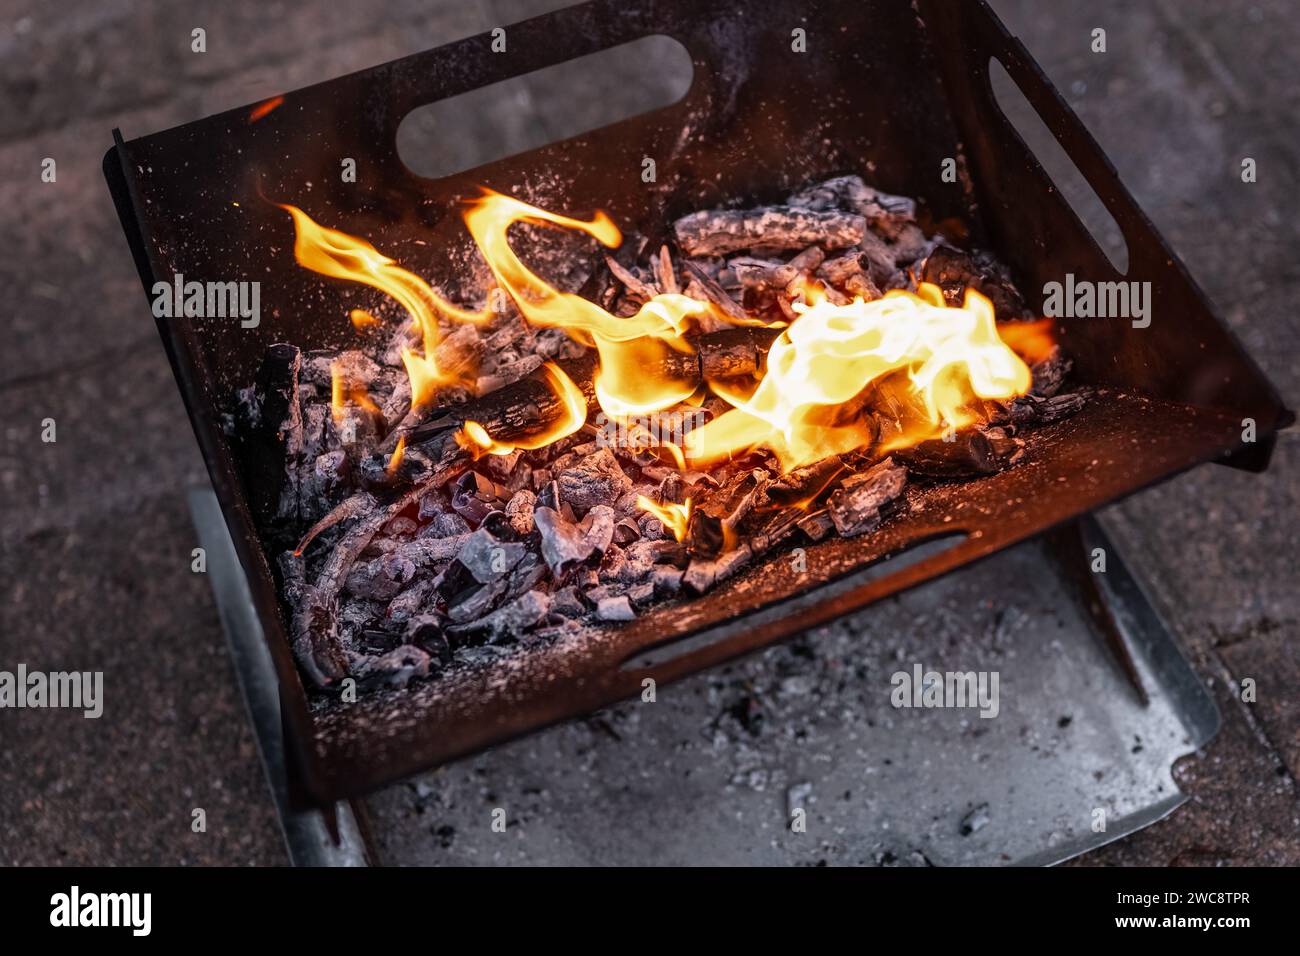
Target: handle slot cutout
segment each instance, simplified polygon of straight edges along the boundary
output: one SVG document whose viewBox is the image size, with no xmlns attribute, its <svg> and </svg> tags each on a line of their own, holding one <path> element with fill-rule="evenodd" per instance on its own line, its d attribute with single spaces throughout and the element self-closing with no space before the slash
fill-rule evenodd
<svg viewBox="0 0 1300 956">
<path fill-rule="evenodd" d="M 1119 274 L 1126 275 L 1129 267 L 1129 249 L 1120 227 L 1085 177 L 1068 155 L 1033 105 L 1026 97 L 1018 84 L 997 58 L 992 57 L 989 64 L 989 78 L 995 103 L 1005 119 L 1015 130 L 1042 167 L 1065 201 Z"/>
<path fill-rule="evenodd" d="M 414 174 L 429 178 L 442 178 L 557 142 L 677 103 L 687 95 L 694 78 L 694 67 L 686 47 L 668 35 L 654 34 L 412 109 L 401 121 L 396 136 L 397 155 Z"/>
</svg>

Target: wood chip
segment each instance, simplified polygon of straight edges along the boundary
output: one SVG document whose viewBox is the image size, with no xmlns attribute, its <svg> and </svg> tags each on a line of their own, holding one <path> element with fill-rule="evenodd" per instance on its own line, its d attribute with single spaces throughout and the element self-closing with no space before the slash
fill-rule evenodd
<svg viewBox="0 0 1300 956">
<path fill-rule="evenodd" d="M 662 245 L 659 252 L 658 261 L 658 280 L 659 286 L 664 293 L 671 294 L 679 294 L 680 291 L 671 255 L 667 245 Z"/>
<path fill-rule="evenodd" d="M 697 558 L 692 560 L 682 578 L 682 584 L 689 590 L 697 594 L 702 594 L 719 582 L 727 579 L 746 566 L 753 556 L 749 544 L 743 543 L 736 548 L 729 551 L 714 559 Z"/>
</svg>

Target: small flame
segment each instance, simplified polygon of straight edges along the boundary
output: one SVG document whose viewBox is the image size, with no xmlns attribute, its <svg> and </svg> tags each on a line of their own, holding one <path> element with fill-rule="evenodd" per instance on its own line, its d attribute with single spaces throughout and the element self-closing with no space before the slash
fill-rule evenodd
<svg viewBox="0 0 1300 956">
<path fill-rule="evenodd" d="M 564 413 L 558 421 L 544 432 L 513 444 L 498 442 L 491 438 L 484 426 L 474 421 L 466 421 L 456 436 L 458 443 L 469 451 L 476 459 L 484 455 L 508 455 L 517 450 L 529 450 L 544 447 L 577 431 L 586 421 L 588 409 L 587 399 L 583 392 L 557 364 L 548 361 L 543 367 L 543 374 L 554 393 L 564 405 Z"/>
<path fill-rule="evenodd" d="M 331 409 L 333 420 L 337 423 L 342 422 L 346 415 L 346 406 L 351 403 L 373 414 L 381 414 L 381 409 L 369 398 L 368 393 L 363 385 L 348 380 L 339 362 L 335 361 L 331 366 Z"/>
<path fill-rule="evenodd" d="M 276 96 L 261 103 L 254 107 L 250 112 L 248 119 L 250 124 L 258 121 L 283 104 L 284 100 L 284 96 Z"/>
<path fill-rule="evenodd" d="M 678 504 L 670 502 L 661 505 L 643 495 L 639 495 L 636 502 L 637 506 L 653 515 L 667 528 L 671 530 L 676 540 L 681 541 L 685 538 L 692 510 L 692 499 L 688 496 L 683 504 Z"/>
<path fill-rule="evenodd" d="M 372 314 L 362 309 L 352 309 L 349 313 L 349 318 L 352 325 L 359 330 L 378 326 L 380 323 Z"/>
<path fill-rule="evenodd" d="M 386 474 L 390 477 L 394 476 L 404 457 L 406 445 L 406 435 L 401 435 L 394 449 L 386 466 Z"/>
</svg>

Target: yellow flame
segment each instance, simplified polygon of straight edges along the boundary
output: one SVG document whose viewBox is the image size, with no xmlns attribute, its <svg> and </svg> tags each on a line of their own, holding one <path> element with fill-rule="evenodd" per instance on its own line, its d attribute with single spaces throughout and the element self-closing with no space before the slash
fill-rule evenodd
<svg viewBox="0 0 1300 956">
<path fill-rule="evenodd" d="M 352 309 L 349 313 L 349 318 L 352 325 L 359 330 L 377 326 L 381 323 L 372 314 L 362 309 Z"/>
<path fill-rule="evenodd" d="M 514 443 L 504 443 L 495 441 L 480 423 L 467 420 L 456 436 L 456 441 L 476 458 L 486 455 L 507 455 L 516 450 L 529 450 L 544 447 L 577 431 L 586 421 L 588 406 L 587 400 L 582 391 L 558 365 L 548 362 L 543 367 L 543 374 L 555 395 L 560 399 L 564 407 L 563 414 L 556 423 L 542 433 Z"/>
<path fill-rule="evenodd" d="M 805 301 L 790 304 L 795 317 L 769 350 L 762 378 L 755 387 L 725 381 L 706 384 L 732 408 L 687 435 L 683 448 L 666 445 L 680 467 L 704 465 L 760 447 L 772 451 L 786 471 L 830 455 L 869 447 L 878 435 L 863 401 L 899 398 L 898 432 L 880 443 L 880 452 L 925 440 L 978 420 L 977 399 L 1007 399 L 1028 391 L 1032 377 L 1025 362 L 1045 358 L 1053 343 L 1044 323 L 1013 323 L 998 329 L 990 300 L 969 289 L 960 307 L 948 307 L 938 286 L 920 282 L 916 294 L 895 289 L 879 299 L 836 305 L 814 280 L 796 284 Z M 611 249 L 623 241 L 618 227 L 601 211 L 590 220 L 572 219 L 487 190 L 469 206 L 464 219 L 498 286 L 512 298 L 527 323 L 560 329 L 599 354 L 593 389 L 601 409 L 612 419 L 624 421 L 702 399 L 689 335 L 706 316 L 741 325 L 759 321 L 726 318 L 710 305 L 677 293 L 655 294 L 630 317 L 618 317 L 579 295 L 560 291 L 528 269 L 509 245 L 509 229 L 518 222 L 579 231 Z M 363 240 L 320 226 L 295 207 L 283 206 L 295 219 L 298 263 L 325 275 L 365 283 L 394 297 L 412 317 L 423 337 L 423 354 L 401 350 L 416 405 L 426 403 L 448 379 L 435 362 L 439 314 L 454 321 L 480 322 L 490 318 L 490 308 L 468 312 L 441 298 L 428 285 Z M 479 422 L 467 422 L 456 438 L 476 456 L 544 446 L 580 428 L 588 412 L 584 395 L 558 367 L 547 365 L 545 375 L 566 409 L 557 426 L 522 443 L 497 442 Z"/>
<path fill-rule="evenodd" d="M 575 294 L 561 292 L 531 272 L 518 258 L 508 241 L 508 229 L 517 222 L 554 225 L 586 233 L 609 248 L 621 244 L 621 232 L 602 211 L 588 222 L 555 214 L 485 189 L 484 195 L 472 204 L 464 220 L 499 285 L 511 296 L 526 320 L 537 326 L 562 328 L 578 341 L 596 348 L 601 359 L 594 383 L 599 406 L 611 417 L 625 417 L 658 411 L 673 406 L 694 392 L 699 382 L 667 372 L 674 351 L 688 353 L 694 351 L 684 337 L 692 318 L 709 312 L 709 306 L 680 294 L 660 294 L 644 304 L 635 315 L 625 318 L 612 315 L 596 304 Z"/>
<path fill-rule="evenodd" d="M 671 530 L 676 540 L 681 541 L 685 538 L 692 510 L 692 500 L 688 497 L 682 505 L 670 502 L 661 505 L 643 495 L 639 495 L 636 503 L 639 508 L 652 514 L 667 528 Z"/>
<path fill-rule="evenodd" d="M 386 466 L 386 472 L 390 477 L 396 474 L 397 469 L 403 460 L 406 446 L 406 435 L 401 435 L 394 449 Z"/>
<path fill-rule="evenodd" d="M 438 387 L 454 379 L 438 370 L 434 350 L 441 337 L 436 315 L 441 314 L 454 321 L 482 323 L 491 318 L 491 308 L 473 311 L 463 309 L 437 295 L 424 280 L 399 266 L 364 240 L 318 224 L 296 206 L 280 204 L 292 217 L 295 227 L 294 255 L 299 265 L 326 276 L 360 283 L 377 289 L 396 299 L 414 320 L 422 338 L 422 355 L 403 346 L 402 358 L 411 379 L 413 405 L 429 404 Z"/>
<path fill-rule="evenodd" d="M 714 461 L 761 446 L 773 451 L 785 470 L 871 444 L 874 432 L 859 413 L 840 422 L 836 414 L 869 385 L 896 372 L 905 372 L 924 407 L 924 421 L 905 439 L 908 444 L 972 423 L 977 417 L 965 407 L 973 398 L 1006 399 L 1026 392 L 1032 382 L 1028 367 L 999 337 L 991 302 L 979 293 L 969 289 L 960 308 L 947 307 L 937 286 L 922 282 L 916 295 L 897 289 L 870 303 L 859 299 L 838 307 L 824 298 L 812 305 L 793 304 L 798 315 L 768 352 L 766 374 L 750 397 L 731 394 L 716 382 L 712 387 L 735 408 L 686 435 L 686 458 L 694 464 Z"/>
<path fill-rule="evenodd" d="M 350 404 L 360 407 L 373 414 L 378 414 L 382 411 L 369 397 L 366 389 L 362 384 L 347 380 L 339 361 L 331 363 L 331 409 L 333 420 L 338 424 L 344 419 L 346 406 Z"/>
<path fill-rule="evenodd" d="M 685 458 L 681 448 L 676 443 L 670 442 L 664 442 L 658 447 L 669 452 L 679 470 L 686 470 L 686 465 Z"/>
</svg>

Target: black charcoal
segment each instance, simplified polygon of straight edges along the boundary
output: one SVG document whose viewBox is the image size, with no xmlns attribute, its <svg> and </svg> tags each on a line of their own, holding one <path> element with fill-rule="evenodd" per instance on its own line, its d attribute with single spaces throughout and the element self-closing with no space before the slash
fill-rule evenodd
<svg viewBox="0 0 1300 956">
<path fill-rule="evenodd" d="M 458 561 L 469 571 L 478 582 L 486 584 L 497 580 L 511 570 L 524 556 L 527 550 L 522 543 L 505 541 L 495 536 L 486 528 L 480 528 L 466 538 L 456 556 Z"/>
<path fill-rule="evenodd" d="M 532 533 L 535 526 L 533 514 L 538 497 L 532 492 L 526 489 L 521 489 L 514 494 L 505 506 L 504 512 L 511 526 L 518 535 L 524 536 Z"/>
<path fill-rule="evenodd" d="M 844 480 L 828 500 L 827 509 L 836 528 L 841 535 L 848 538 L 877 528 L 890 507 L 900 500 L 907 483 L 907 469 L 897 463 L 891 458 L 885 458 L 866 471 Z"/>
</svg>

